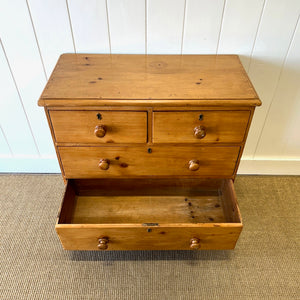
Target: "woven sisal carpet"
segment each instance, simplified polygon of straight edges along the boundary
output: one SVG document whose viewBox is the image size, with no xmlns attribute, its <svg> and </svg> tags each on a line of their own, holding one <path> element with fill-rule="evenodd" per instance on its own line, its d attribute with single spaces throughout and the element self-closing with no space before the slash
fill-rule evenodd
<svg viewBox="0 0 300 300">
<path fill-rule="evenodd" d="M 0 299 L 146 299 L 291 299 L 300 299 L 300 249 L 299 245 L 300 195 L 300 177 L 250 176 L 238 176 L 235 185 L 244 224 L 244 229 L 234 251 L 172 251 L 88 252 L 68 252 L 63 250 L 55 233 L 54 226 L 64 187 L 61 177 L 57 175 L 1 175 L 0 183 Z"/>
</svg>

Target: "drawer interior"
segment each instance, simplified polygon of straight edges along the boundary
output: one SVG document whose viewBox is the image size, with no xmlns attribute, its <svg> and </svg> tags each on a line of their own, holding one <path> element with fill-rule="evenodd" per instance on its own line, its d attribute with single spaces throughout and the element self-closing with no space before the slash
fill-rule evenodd
<svg viewBox="0 0 300 300">
<path fill-rule="evenodd" d="M 120 226 L 132 225 L 145 226 L 159 226 L 169 224 L 183 224 L 222 223 L 241 223 L 241 218 L 237 204 L 233 188 L 232 180 L 228 179 L 215 179 L 205 180 L 184 178 L 184 179 L 82 179 L 69 180 L 67 186 L 60 215 L 57 224 L 120 224 Z"/>
</svg>

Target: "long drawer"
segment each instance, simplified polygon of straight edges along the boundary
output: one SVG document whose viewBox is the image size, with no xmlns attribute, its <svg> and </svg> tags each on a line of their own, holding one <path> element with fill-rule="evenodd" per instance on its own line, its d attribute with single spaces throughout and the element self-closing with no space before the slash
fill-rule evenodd
<svg viewBox="0 0 300 300">
<path fill-rule="evenodd" d="M 239 143 L 243 142 L 250 115 L 250 110 L 240 111 L 227 111 L 217 110 L 215 111 L 189 111 L 167 112 L 153 112 L 153 139 L 154 143 L 198 143 L 202 144 L 213 143 L 217 144 L 222 143 Z"/>
<path fill-rule="evenodd" d="M 56 229 L 64 249 L 69 250 L 164 250 L 215 249 L 233 249 L 242 229 L 242 222 L 232 182 L 230 179 L 205 180 L 193 179 L 160 180 L 152 179 L 139 179 L 109 180 L 105 179 L 97 180 L 77 180 L 68 181 L 59 217 L 56 225 Z"/>
<path fill-rule="evenodd" d="M 50 116 L 56 142 L 61 143 L 92 144 L 121 143 L 147 143 L 147 112 L 141 111 L 104 111 L 98 110 L 94 111 L 51 110 L 50 112 Z"/>
<path fill-rule="evenodd" d="M 105 147 L 59 147 L 59 152 L 66 178 L 91 178 L 149 176 L 179 176 L 214 177 L 231 177 L 234 172 L 240 148 L 239 146 L 225 147 L 207 146 L 203 147 L 195 146 L 154 146 L 150 148 L 143 146 L 138 146 L 126 147 L 128 146 L 116 147 L 107 146 Z"/>
</svg>

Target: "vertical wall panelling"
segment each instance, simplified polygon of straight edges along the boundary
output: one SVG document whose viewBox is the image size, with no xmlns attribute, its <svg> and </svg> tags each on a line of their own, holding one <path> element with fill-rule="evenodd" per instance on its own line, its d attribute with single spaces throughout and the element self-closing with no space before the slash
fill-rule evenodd
<svg viewBox="0 0 300 300">
<path fill-rule="evenodd" d="M 290 116 L 293 121 L 287 126 L 287 129 L 289 133 L 287 136 L 283 153 L 283 156 L 293 160 L 296 161 L 296 160 L 300 162 L 300 140 L 299 136 L 300 120 L 300 100 L 299 102 L 300 96 L 299 90 L 298 88 L 297 95 L 297 100 L 295 103 L 293 107 L 294 108 Z M 298 174 L 299 175 L 300 166 L 299 166 L 297 175 Z"/>
<path fill-rule="evenodd" d="M 267 0 L 255 43 L 249 69 L 249 75 L 258 93 L 262 100 L 263 104 L 256 112 L 253 119 L 253 123 L 250 129 L 244 153 L 244 158 L 254 158 L 257 145 L 266 116 L 277 86 L 282 66 L 284 62 L 300 11 L 300 1 L 296 0 L 289 0 L 285 1 L 277 0 Z"/>
<path fill-rule="evenodd" d="M 3 49 L 0 44 L 0 83 L 1 87 L 0 89 L 1 93 L 0 102 L 0 117 L 1 127 L 4 133 L 14 155 L 39 155 L 25 114 L 13 79 Z M 0 154 L 3 154 L 2 150 Z"/>
<path fill-rule="evenodd" d="M 185 0 L 148 0 L 147 3 L 148 4 L 147 11 L 148 15 L 147 20 L 147 54 L 181 54 L 182 36 L 184 14 Z"/>
<path fill-rule="evenodd" d="M 239 54 L 242 62 L 248 73 L 263 103 L 255 112 L 239 171 L 243 173 L 274 173 L 299 174 L 300 154 L 300 26 L 299 22 L 300 0 L 121 0 L 2 0 L 0 12 L 0 172 L 59 172 L 59 169 L 49 129 L 42 109 L 37 106 L 37 101 L 60 54 L 65 52 L 98 53 L 197 54 Z"/>
<path fill-rule="evenodd" d="M 107 1 L 108 17 L 110 34 L 111 48 L 111 53 L 120 53 L 145 54 L 145 1 L 139 0 L 110 0 Z"/>
<path fill-rule="evenodd" d="M 256 158 L 262 158 L 267 157 L 273 159 L 280 157 L 285 158 L 293 158 L 300 157 L 300 135 L 299 131 L 300 127 L 300 72 L 300 25 L 298 19 L 298 25 L 295 31 L 294 37 L 292 41 L 282 70 L 278 84 L 266 121 L 256 152 Z"/>
<path fill-rule="evenodd" d="M 74 39 L 75 46 L 76 52 L 81 53 L 110 53 L 109 43 L 107 22 L 106 5 L 105 0 L 89 0 L 88 2 L 84 0 L 68 0 L 68 4 Z"/>
<path fill-rule="evenodd" d="M 220 29 L 224 5 L 224 0 L 207 1 L 205 0 L 187 0 L 186 5 L 186 12 L 184 33 L 183 44 L 183 54 L 209 54 L 216 53 L 217 48 Z"/>
<path fill-rule="evenodd" d="M 263 9 L 265 0 L 254 0 L 250 1 L 244 0 L 227 0 L 224 12 L 221 35 L 220 36 L 218 51 L 219 54 L 239 54 L 241 60 L 246 70 L 248 70 L 251 52 L 255 41 L 256 35 Z"/>
<path fill-rule="evenodd" d="M 53 69 L 60 54 L 67 52 L 74 52 L 74 47 L 66 2 L 62 0 L 41 1 L 39 0 L 28 0 L 28 4 L 33 22 L 45 67 L 48 78 L 49 77 Z"/>
<path fill-rule="evenodd" d="M 15 107 L 7 103 L 5 106 L 9 113 L 8 119 L 14 119 L 15 121 L 13 126 L 18 132 L 19 137 L 7 135 L 8 140 L 14 139 L 19 140 L 19 145 L 17 151 L 21 153 L 30 153 L 34 155 L 38 153 L 45 155 L 56 155 L 51 140 L 51 136 L 43 112 L 37 105 L 37 101 L 46 82 L 43 68 L 27 6 L 25 1 L 21 0 L 12 1 L 8 0 L 1 1 L 0 20 L 0 34 L 14 78 L 24 107 L 23 116 L 19 116 L 20 120 L 20 127 L 18 127 L 18 120 L 15 116 L 14 111 Z M 30 126 L 32 130 L 33 136 L 25 139 L 27 127 L 22 127 L 24 118 L 28 118 Z M 12 96 L 5 101 L 16 101 L 16 94 L 11 92 Z M 37 149 L 31 149 L 32 137 L 36 141 Z M 6 86 L 5 91 L 10 90 Z M 20 128 L 22 128 L 22 133 L 20 135 Z"/>
<path fill-rule="evenodd" d="M 3 156 L 7 157 L 12 155 L 12 150 L 10 148 L 7 140 L 1 125 L 0 126 L 0 157 Z"/>
</svg>

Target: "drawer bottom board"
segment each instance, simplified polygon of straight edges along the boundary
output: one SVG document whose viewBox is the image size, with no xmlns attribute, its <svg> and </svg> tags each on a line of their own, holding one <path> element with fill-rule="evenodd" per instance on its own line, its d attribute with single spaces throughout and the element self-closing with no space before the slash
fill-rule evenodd
<svg viewBox="0 0 300 300">
<path fill-rule="evenodd" d="M 156 180 L 147 183 L 137 180 L 131 188 L 127 183 L 109 191 L 112 180 L 99 184 L 95 181 L 90 185 L 83 184 L 74 179 L 68 182 L 60 216 L 56 226 L 57 232 L 65 249 L 74 250 L 98 250 L 99 239 L 103 238 L 107 239 L 107 250 L 170 250 L 181 249 L 186 250 L 191 249 L 191 239 L 197 239 L 199 249 L 233 249 L 242 228 L 240 213 L 237 205 L 231 180 L 215 180 L 216 186 L 208 187 L 194 180 L 185 180 L 178 183 L 169 183 L 162 188 Z M 106 187 L 101 194 L 101 186 Z M 132 195 L 127 195 L 131 191 Z"/>
<path fill-rule="evenodd" d="M 187 197 L 183 196 L 90 196 L 75 196 L 74 212 L 70 220 L 70 224 L 141 224 L 152 223 L 156 224 L 173 223 L 196 223 L 213 222 L 222 223 L 227 221 L 223 211 L 222 202 L 217 192 L 213 191 L 204 195 L 200 195 Z"/>
</svg>

